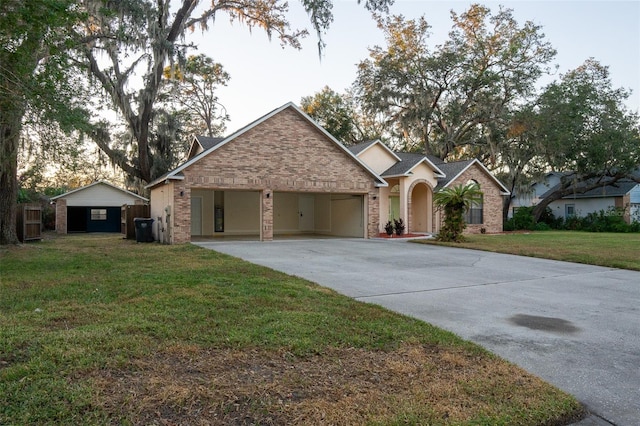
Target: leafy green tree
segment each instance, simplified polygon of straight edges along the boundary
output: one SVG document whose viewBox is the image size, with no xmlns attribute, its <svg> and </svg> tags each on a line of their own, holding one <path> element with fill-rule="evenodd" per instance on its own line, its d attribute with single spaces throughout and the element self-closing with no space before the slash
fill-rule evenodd
<svg viewBox="0 0 640 426">
<path fill-rule="evenodd" d="M 379 139 L 388 142 L 390 138 L 385 129 L 384 123 L 376 117 L 363 112 L 353 95 L 348 91 L 344 94 L 339 94 L 326 85 L 323 90 L 312 96 L 302 97 L 301 102 L 301 108 L 331 134 L 339 140 L 347 145 L 355 144 L 364 141 Z"/>
<path fill-rule="evenodd" d="M 164 73 L 165 85 L 160 99 L 162 103 L 174 104 L 177 111 L 182 116 L 187 128 L 185 129 L 187 133 L 212 137 L 222 135 L 226 129 L 225 123 L 229 120 L 226 110 L 219 100 L 216 91 L 220 86 L 226 86 L 230 77 L 221 64 L 202 54 L 189 56 L 184 63 L 165 67 Z"/>
<path fill-rule="evenodd" d="M 614 184 L 622 178 L 637 179 L 632 172 L 640 166 L 640 132 L 638 116 L 628 111 L 623 102 L 630 94 L 627 90 L 613 88 L 607 68 L 591 58 L 576 69 L 562 76 L 561 80 L 546 87 L 537 103 L 535 127 L 536 150 L 551 170 L 565 173 L 560 185 L 534 207 L 534 217 L 538 220 L 549 204 L 567 195 L 584 193 L 607 184 Z"/>
<path fill-rule="evenodd" d="M 437 238 L 439 241 L 454 242 L 461 242 L 463 238 L 462 234 L 467 225 L 464 219 L 464 214 L 473 204 L 481 201 L 482 197 L 482 192 L 477 184 L 473 183 L 442 189 L 434 194 L 434 203 L 439 207 L 443 209 L 445 214 L 444 223 L 440 230 Z"/>
<path fill-rule="evenodd" d="M 218 0 L 205 6 L 199 0 L 142 0 L 115 2 L 104 0 L 83 0 L 90 18 L 86 20 L 85 31 L 94 41 L 85 45 L 84 56 L 86 69 L 107 95 L 124 121 L 128 131 L 127 138 L 114 141 L 107 125 L 93 133 L 94 140 L 109 158 L 130 176 L 147 183 L 166 171 L 166 162 L 162 157 L 162 138 L 154 137 L 152 132 L 155 107 L 164 77 L 164 70 L 167 64 L 177 63 L 184 65 L 190 45 L 183 42 L 186 31 L 196 28 L 204 30 L 221 14 L 226 14 L 234 22 L 243 24 L 250 29 L 262 28 L 269 37 L 276 36 L 283 46 L 300 47 L 300 39 L 307 34 L 307 30 L 292 30 L 287 19 L 288 3 L 282 0 Z M 333 20 L 331 0 L 300 0 L 309 14 L 312 26 L 319 36 L 319 50 L 323 47 L 322 36 Z M 385 11 L 392 0 L 366 0 L 365 5 L 368 9 Z"/>
<path fill-rule="evenodd" d="M 544 73 L 556 52 L 546 41 L 539 27 L 530 22 L 519 26 L 510 9 L 501 9 L 494 15 L 488 8 L 476 4 L 460 15 L 451 12 L 453 24 L 448 40 L 432 49 L 428 46 L 429 26 L 425 19 L 409 20 L 399 16 L 383 19 L 378 17 L 378 25 L 384 33 L 387 46 L 370 48 L 370 58 L 360 63 L 355 85 L 359 99 L 367 113 L 385 115 L 396 136 L 405 140 L 405 145 L 410 148 L 415 147 L 443 159 L 462 155 L 467 147 L 491 145 L 493 135 L 491 126 L 512 108 L 533 93 L 536 81 Z"/>
<path fill-rule="evenodd" d="M 0 244 L 8 244 L 17 242 L 16 228 L 16 204 L 18 197 L 17 169 L 21 135 L 27 111 L 31 111 L 31 118 L 47 122 L 55 121 L 65 131 L 72 129 L 77 123 L 86 121 L 85 111 L 72 101 L 76 95 L 75 78 L 69 71 L 69 48 L 76 43 L 72 35 L 72 29 L 79 20 L 80 16 L 73 0 L 3 0 L 0 4 Z"/>
<path fill-rule="evenodd" d="M 321 91 L 312 96 L 303 97 L 301 100 L 301 108 L 305 112 L 326 130 L 337 139 L 347 144 L 351 144 L 356 142 L 355 133 L 354 112 L 352 107 L 345 98 L 327 86 L 325 86 Z"/>
<path fill-rule="evenodd" d="M 493 133 L 495 144 L 488 154 L 489 158 L 479 153 L 475 154 L 487 164 L 493 165 L 495 175 L 509 190 L 511 194 L 525 194 L 531 192 L 532 184 L 539 181 L 548 171 L 548 167 L 540 155 L 536 142 L 536 134 L 533 130 L 537 118 L 534 109 L 535 100 L 522 106 L 514 112 L 505 117 L 504 121 L 496 124 L 496 129 Z M 511 201 L 510 197 L 503 197 L 503 221 L 507 221 Z"/>
</svg>

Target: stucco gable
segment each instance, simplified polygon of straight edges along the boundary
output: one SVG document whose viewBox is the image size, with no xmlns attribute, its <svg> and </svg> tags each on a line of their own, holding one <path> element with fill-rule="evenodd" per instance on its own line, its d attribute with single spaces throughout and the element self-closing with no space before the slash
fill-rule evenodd
<svg viewBox="0 0 640 426">
<path fill-rule="evenodd" d="M 374 141 L 357 153 L 358 158 L 366 164 L 373 170 L 380 175 L 395 164 L 401 162 L 401 158 L 379 141 Z"/>
</svg>

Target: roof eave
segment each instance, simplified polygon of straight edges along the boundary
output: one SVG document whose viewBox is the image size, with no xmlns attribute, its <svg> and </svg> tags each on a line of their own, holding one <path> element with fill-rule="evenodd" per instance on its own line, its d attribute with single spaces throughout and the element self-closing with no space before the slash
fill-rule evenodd
<svg viewBox="0 0 640 426">
<path fill-rule="evenodd" d="M 164 183 L 165 184 L 169 182 L 167 181 L 173 180 L 180 181 L 185 179 L 184 175 L 180 175 L 176 174 L 174 175 L 170 174 L 157 179 L 153 181 L 145 186 L 145 189 L 150 189 L 154 187 Z"/>
<path fill-rule="evenodd" d="M 122 188 L 120 188 L 104 180 L 100 180 L 76 189 L 72 190 L 60 195 L 50 198 L 51 201 L 54 201 L 58 199 L 89 188 L 95 186 L 99 184 L 103 184 L 108 186 L 119 191 L 124 192 L 130 195 L 138 198 L 147 202 L 149 201 L 149 199 Z"/>
</svg>

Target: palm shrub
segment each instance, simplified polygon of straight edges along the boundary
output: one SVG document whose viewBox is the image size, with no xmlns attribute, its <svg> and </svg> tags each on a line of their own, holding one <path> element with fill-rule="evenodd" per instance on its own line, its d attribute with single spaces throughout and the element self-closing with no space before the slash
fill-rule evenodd
<svg viewBox="0 0 640 426">
<path fill-rule="evenodd" d="M 454 187 L 442 189 L 434 194 L 434 202 L 440 208 L 444 209 L 445 216 L 444 221 L 437 238 L 439 241 L 454 242 L 462 242 L 463 238 L 462 234 L 467 225 L 464 219 L 464 212 L 471 207 L 473 203 L 482 201 L 482 193 L 479 186 L 475 183 L 470 183 L 465 185 L 459 185 Z"/>
</svg>

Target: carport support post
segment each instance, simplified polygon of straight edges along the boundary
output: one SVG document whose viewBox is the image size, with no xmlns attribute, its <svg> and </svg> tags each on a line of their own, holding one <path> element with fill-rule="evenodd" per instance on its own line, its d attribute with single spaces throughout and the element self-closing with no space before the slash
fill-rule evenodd
<svg viewBox="0 0 640 426">
<path fill-rule="evenodd" d="M 260 241 L 273 241 L 273 193 L 271 189 L 264 189 L 261 194 L 261 222 Z"/>
</svg>

